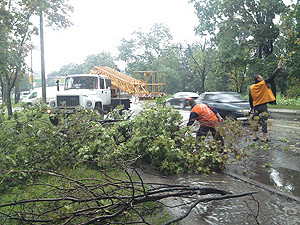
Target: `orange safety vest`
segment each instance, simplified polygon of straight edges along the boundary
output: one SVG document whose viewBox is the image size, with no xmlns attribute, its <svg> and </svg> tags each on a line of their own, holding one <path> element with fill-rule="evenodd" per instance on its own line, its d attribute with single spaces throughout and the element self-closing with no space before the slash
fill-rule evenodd
<svg viewBox="0 0 300 225">
<path fill-rule="evenodd" d="M 197 113 L 198 114 L 198 118 L 195 120 L 199 121 L 200 125 L 204 127 L 214 127 L 218 124 L 218 120 L 216 116 L 212 110 L 205 104 L 203 104 L 199 103 L 201 104 L 197 104 L 192 108 L 191 112 Z"/>
<path fill-rule="evenodd" d="M 253 106 L 256 106 L 264 103 L 268 103 L 276 100 L 271 90 L 271 89 L 268 88 L 265 81 L 261 81 L 257 83 L 252 85 L 250 88 L 250 93 L 252 97 L 253 101 Z"/>
</svg>

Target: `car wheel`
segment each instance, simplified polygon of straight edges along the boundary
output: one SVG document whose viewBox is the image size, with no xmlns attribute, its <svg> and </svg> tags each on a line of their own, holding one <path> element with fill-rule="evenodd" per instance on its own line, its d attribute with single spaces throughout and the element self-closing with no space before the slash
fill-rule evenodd
<svg viewBox="0 0 300 225">
<path fill-rule="evenodd" d="M 180 104 L 180 108 L 183 109 L 185 108 L 185 104 L 184 101 L 181 101 Z"/>
</svg>

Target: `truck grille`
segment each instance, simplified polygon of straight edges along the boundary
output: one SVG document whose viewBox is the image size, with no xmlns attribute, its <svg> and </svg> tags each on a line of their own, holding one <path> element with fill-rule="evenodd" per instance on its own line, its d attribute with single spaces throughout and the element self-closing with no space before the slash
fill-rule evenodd
<svg viewBox="0 0 300 225">
<path fill-rule="evenodd" d="M 75 107 L 79 105 L 79 96 L 57 96 L 57 103 L 58 107 Z"/>
</svg>

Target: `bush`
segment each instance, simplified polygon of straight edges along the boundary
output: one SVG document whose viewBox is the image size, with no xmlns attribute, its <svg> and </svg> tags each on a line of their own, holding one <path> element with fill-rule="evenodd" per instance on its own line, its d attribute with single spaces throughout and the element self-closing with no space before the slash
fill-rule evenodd
<svg viewBox="0 0 300 225">
<path fill-rule="evenodd" d="M 189 127 L 182 127 L 182 118 L 178 111 L 174 110 L 170 107 L 165 107 L 164 103 L 159 103 L 154 106 L 146 106 L 135 118 L 128 119 L 128 114 L 121 119 L 119 114 L 114 112 L 106 118 L 112 119 L 114 114 L 118 116 L 117 122 L 107 125 L 94 111 L 79 110 L 74 114 L 67 117 L 61 116 L 59 125 L 54 126 L 49 122 L 49 118 L 44 116 L 46 105 L 39 105 L 25 109 L 20 112 L 16 112 L 11 120 L 6 120 L 2 114 L 0 126 L 2 130 L 0 138 L 0 156 L 2 160 L 0 167 L 1 171 L 6 171 L 19 168 L 41 168 L 49 170 L 56 170 L 81 164 L 85 164 L 94 167 L 107 168 L 126 167 L 146 162 L 154 166 L 159 170 L 166 174 L 186 172 L 187 173 L 205 173 L 223 169 L 228 158 L 218 153 L 225 150 L 213 141 L 207 142 L 196 142 Z M 236 157 L 241 157 L 242 153 L 236 148 L 235 153 Z M 9 175 L 3 179 L 10 181 L 14 178 Z M 234 130 L 230 130 L 231 138 L 235 135 Z M 231 150 L 235 149 L 228 142 Z M 24 175 L 23 179 L 31 179 Z M 224 136 L 226 131 L 222 131 Z M 233 139 L 229 142 L 237 141 Z M 187 135 L 183 136 L 188 130 Z"/>
<path fill-rule="evenodd" d="M 278 93 L 276 97 L 276 102 L 278 105 L 293 106 L 300 106 L 300 97 L 287 97 L 279 93 Z"/>
<path fill-rule="evenodd" d="M 287 96 L 291 98 L 299 98 L 300 96 L 300 88 L 299 90 L 300 82 L 300 78 L 292 77 L 289 80 L 289 87 L 286 93 L 287 93 Z"/>
</svg>

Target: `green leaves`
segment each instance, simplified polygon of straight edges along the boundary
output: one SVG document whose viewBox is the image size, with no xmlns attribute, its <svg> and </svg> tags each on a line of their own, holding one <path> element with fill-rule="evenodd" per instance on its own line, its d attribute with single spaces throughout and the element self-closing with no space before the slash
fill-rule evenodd
<svg viewBox="0 0 300 225">
<path fill-rule="evenodd" d="M 228 158 L 218 152 L 224 149 L 214 141 L 204 141 L 197 142 L 192 135 L 192 129 L 182 124 L 182 117 L 178 111 L 166 106 L 163 99 L 150 105 L 146 105 L 142 111 L 134 117 L 130 117 L 126 114 L 112 113 L 106 117 L 110 121 L 117 117 L 116 123 L 107 124 L 96 112 L 78 109 L 76 113 L 68 116 L 62 114 L 58 125 L 53 127 L 48 118 L 44 113 L 46 105 L 42 103 L 15 113 L 14 117 L 10 120 L 2 119 L 1 127 L 3 131 L 0 135 L 0 154 L 2 161 L 0 165 L 1 171 L 17 170 L 19 168 L 40 168 L 50 170 L 58 170 L 79 165 L 86 165 L 92 168 L 105 169 L 126 168 L 146 163 L 151 164 L 165 174 L 182 173 L 205 173 L 223 169 Z M 13 178 L 3 174 L 1 179 L 8 182 Z M 238 151 L 233 152 L 237 158 L 244 156 Z M 25 174 L 21 179 L 30 179 L 30 175 Z M 229 133 L 235 133 L 232 129 Z M 187 130 L 187 136 L 183 135 Z"/>
</svg>

